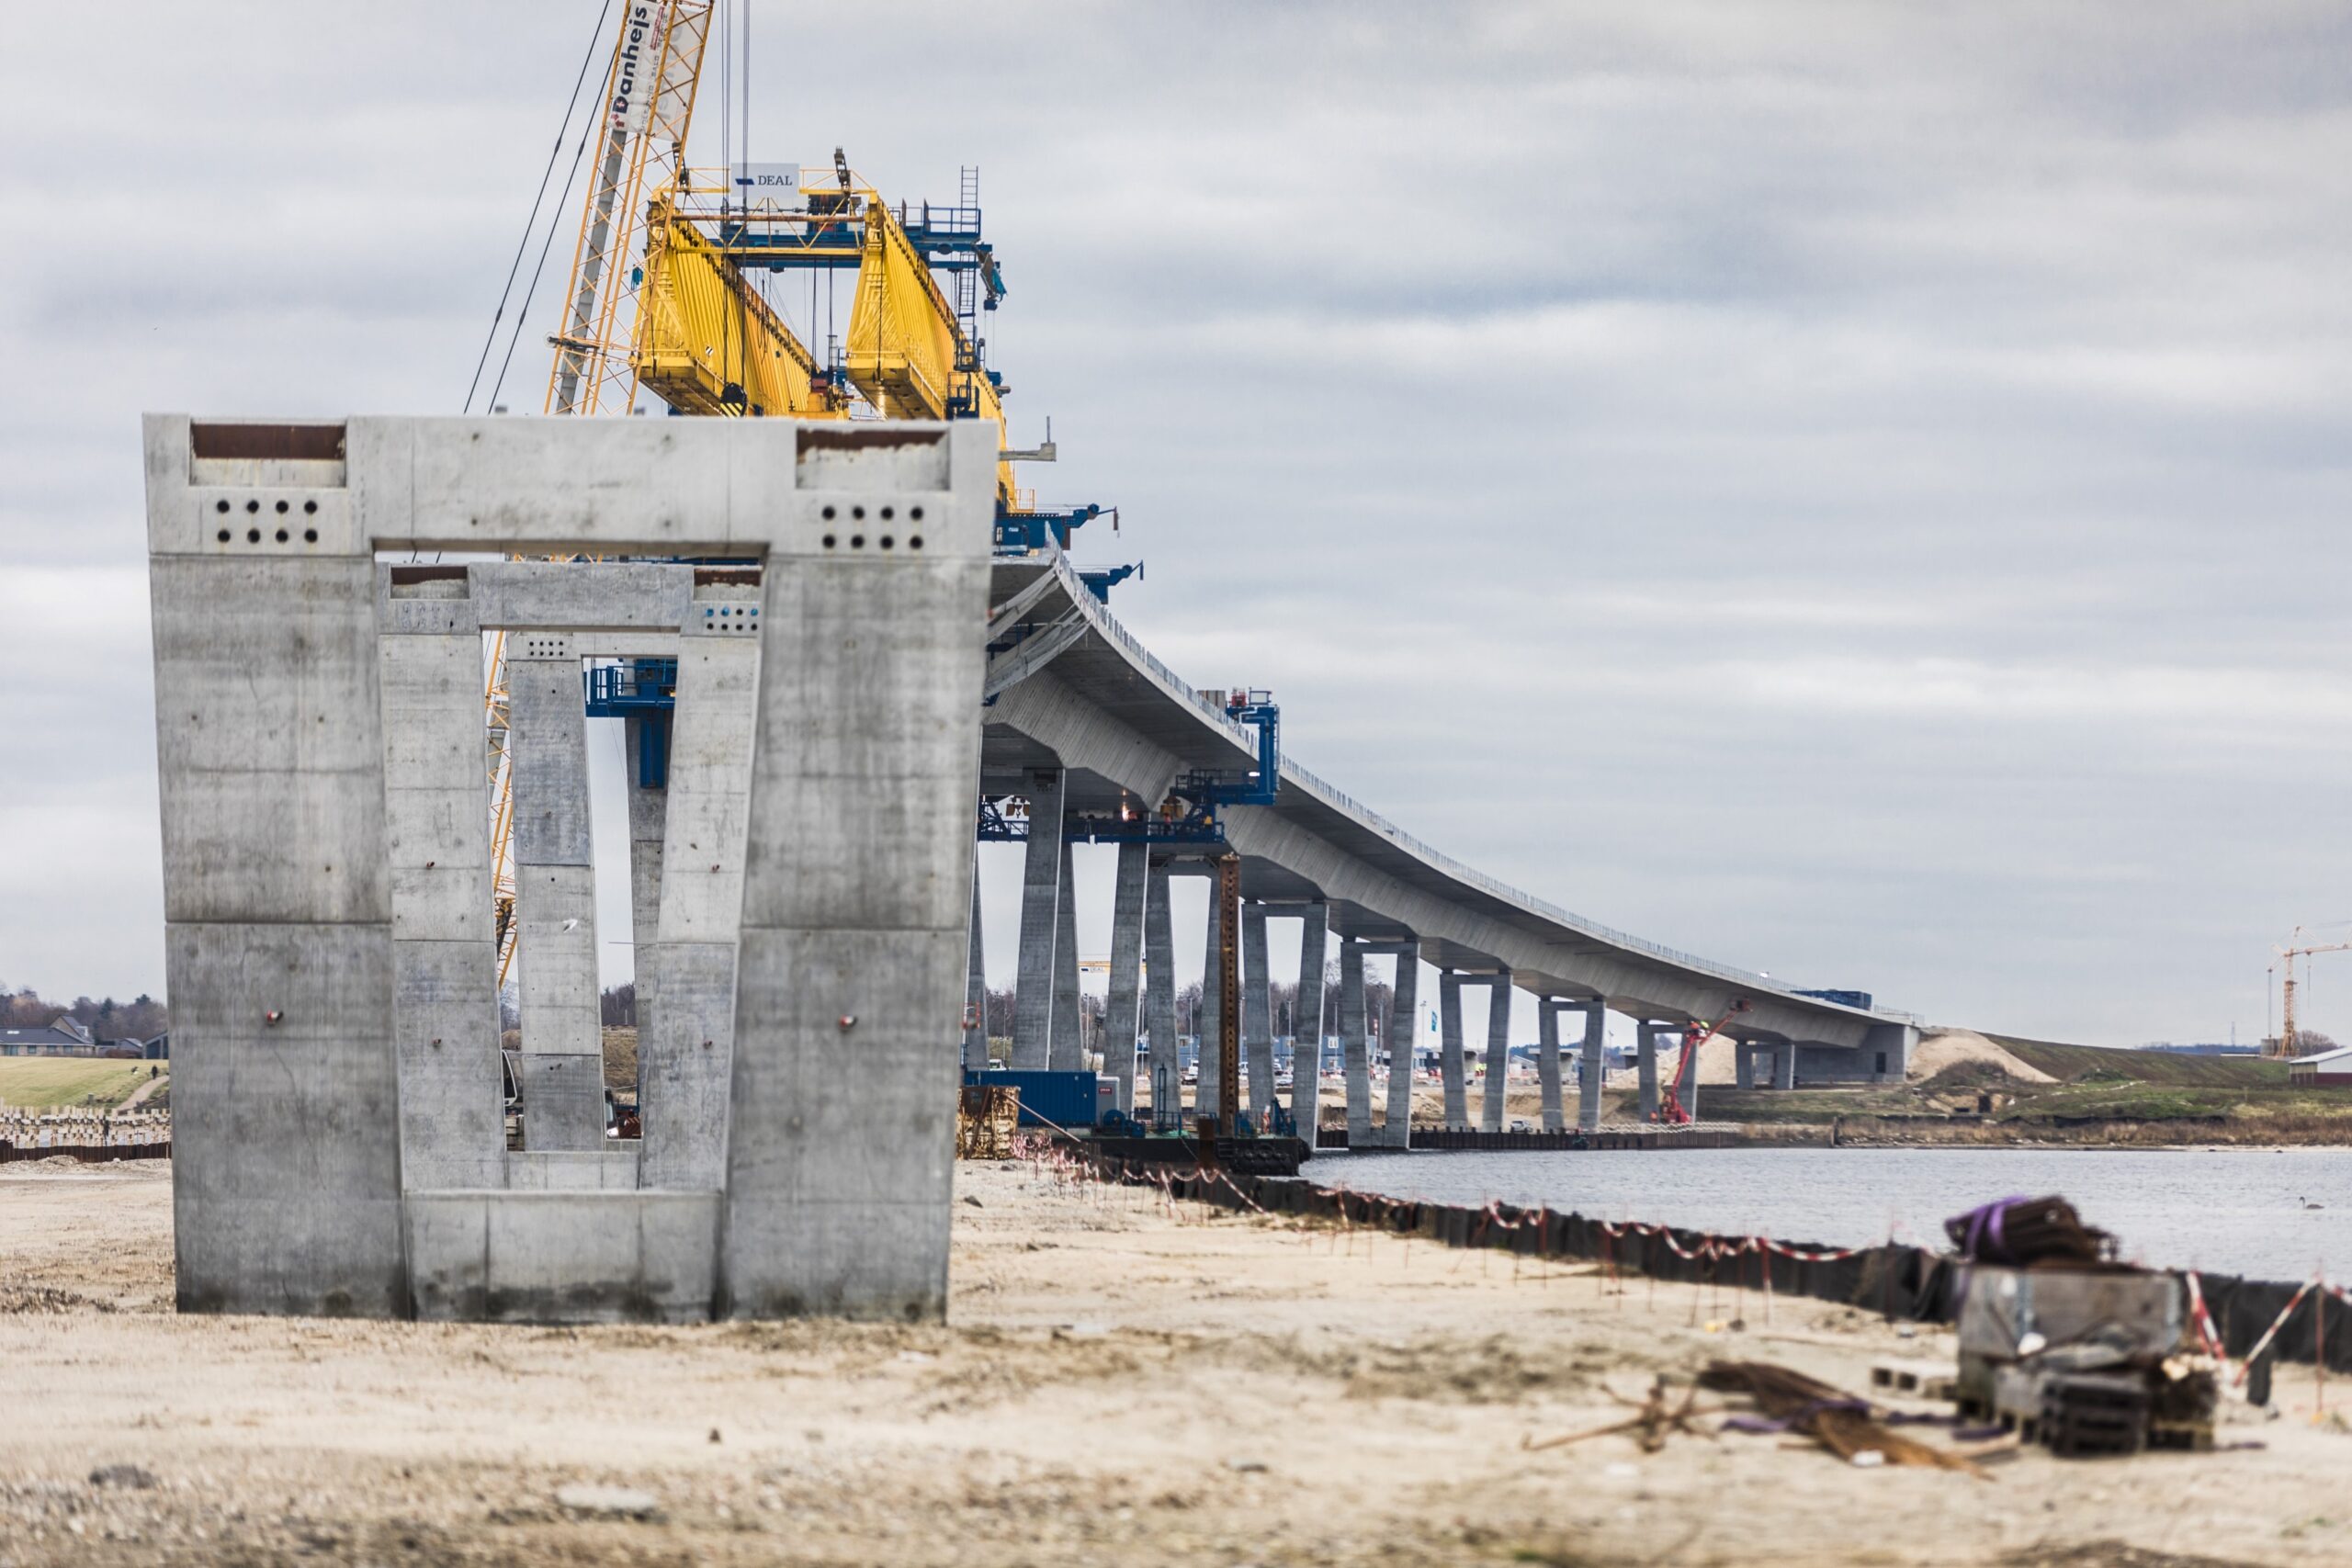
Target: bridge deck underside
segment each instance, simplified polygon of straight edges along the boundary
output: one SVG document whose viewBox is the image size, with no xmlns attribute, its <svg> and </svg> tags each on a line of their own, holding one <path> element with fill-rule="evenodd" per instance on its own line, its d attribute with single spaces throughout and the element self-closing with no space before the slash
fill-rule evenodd
<svg viewBox="0 0 2352 1568">
<path fill-rule="evenodd" d="M 1569 915 L 1442 855 L 1285 760 L 1282 789 L 1272 807 L 1226 808 L 1226 835 L 1243 860 L 1243 892 L 1249 899 L 1327 901 L 1334 933 L 1377 942 L 1418 937 L 1429 963 L 1472 972 L 1508 965 L 1518 987 L 1550 995 L 1600 998 L 1617 1010 L 1662 1019 L 1716 1018 L 1739 998 L 1751 1004 L 1737 1032 L 1745 1038 L 1855 1048 L 1912 1021 L 1796 997 L 1759 976 L 1657 947 Z M 990 793 L 1021 794 L 1032 770 L 1062 767 L 1068 773 L 1066 809 L 1074 813 L 1151 808 L 1185 771 L 1240 772 L 1255 764 L 1250 731 L 1229 722 L 1120 627 L 1061 563 L 1027 561 L 998 564 L 991 598 L 1003 604 L 1043 573 L 1056 576 L 1021 618 L 1038 632 L 1082 617 L 1084 635 L 998 695 L 986 716 L 982 773 Z"/>
</svg>

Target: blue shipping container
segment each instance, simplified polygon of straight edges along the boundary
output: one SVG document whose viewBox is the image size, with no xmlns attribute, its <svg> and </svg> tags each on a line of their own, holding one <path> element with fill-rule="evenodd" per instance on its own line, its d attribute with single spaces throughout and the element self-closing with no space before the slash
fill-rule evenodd
<svg viewBox="0 0 2352 1568">
<path fill-rule="evenodd" d="M 1020 1126 L 1057 1126 L 1072 1130 L 1092 1127 L 1098 1120 L 1099 1075 L 1091 1071 L 1014 1071 L 991 1069 L 984 1074 L 967 1071 L 962 1077 L 967 1087 L 981 1084 L 1015 1087 L 1020 1093 Z"/>
</svg>

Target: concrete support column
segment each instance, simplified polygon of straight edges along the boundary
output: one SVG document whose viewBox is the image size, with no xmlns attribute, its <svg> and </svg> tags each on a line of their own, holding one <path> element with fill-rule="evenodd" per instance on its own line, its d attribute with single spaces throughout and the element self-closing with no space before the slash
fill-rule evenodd
<svg viewBox="0 0 2352 1568">
<path fill-rule="evenodd" d="M 1152 1106 L 1155 1117 L 1164 1121 L 1182 1108 L 1181 1063 L 1178 1033 L 1169 870 L 1164 863 L 1152 863 L 1148 868 L 1144 921 L 1145 1021 L 1149 1048 Z"/>
<path fill-rule="evenodd" d="M 1319 1120 L 1319 1081 L 1324 1021 L 1324 975 L 1327 959 L 1328 909 L 1323 904 L 1309 905 L 1303 913 L 1297 994 L 1294 1009 L 1294 1085 L 1291 1109 L 1297 1133 L 1313 1151 Z"/>
<path fill-rule="evenodd" d="M 1224 1087 L 1218 1079 L 1221 1057 L 1222 1001 L 1221 949 L 1222 936 L 1222 901 L 1217 894 L 1218 881 L 1213 876 L 1208 879 L 1209 889 L 1201 999 L 1195 1021 L 1198 1065 L 1194 1110 L 1198 1116 L 1222 1115 Z"/>
<path fill-rule="evenodd" d="M 1047 1055 L 1051 1071 L 1084 1071 L 1087 1060 L 1082 1026 L 1075 903 L 1074 846 L 1066 840 L 1061 845 L 1054 954 L 1053 1003 Z"/>
<path fill-rule="evenodd" d="M 1406 942 L 1398 953 L 1390 1010 L 1382 1036 L 1388 1048 L 1390 1061 L 1384 1146 L 1397 1149 L 1409 1148 L 1413 1085 L 1413 1045 L 1417 1039 L 1419 942 Z"/>
<path fill-rule="evenodd" d="M 1699 1073 L 1702 1051 L 1701 1045 L 1684 1043 L 1688 1039 L 1687 1028 L 1675 1030 L 1668 1038 L 1677 1048 L 1676 1060 L 1686 1065 L 1688 1082 L 1678 1086 L 1680 1092 L 1683 1111 L 1694 1122 L 1700 1117 L 1701 1089 Z"/>
<path fill-rule="evenodd" d="M 1501 1132 L 1505 1122 L 1511 995 L 1510 971 L 1498 968 L 1490 982 L 1487 1049 L 1486 1058 L 1487 1076 L 1482 1121 L 1487 1131 Z"/>
<path fill-rule="evenodd" d="M 1654 1121 L 1658 1110 L 1658 1066 L 1657 1056 L 1657 1035 L 1663 1025 L 1649 1020 L 1636 1019 L 1639 1116 L 1644 1122 Z"/>
<path fill-rule="evenodd" d="M 983 914 L 979 883 L 976 873 L 973 884 L 968 937 L 967 977 L 967 1021 L 962 1045 L 962 1065 L 967 1071 L 984 1071 L 988 1068 L 987 1007 Z"/>
<path fill-rule="evenodd" d="M 1539 996 L 1539 1075 L 1542 1097 L 1542 1128 L 1553 1133 L 1566 1129 L 1559 1054 L 1558 1003 L 1550 996 Z"/>
<path fill-rule="evenodd" d="M 1605 1003 L 1597 998 L 1586 1005 L 1579 1071 L 1579 1127 L 1590 1132 L 1600 1126 L 1605 1069 Z"/>
<path fill-rule="evenodd" d="M 1261 1131 L 1271 1131 L 1271 1113 L 1276 1103 L 1274 1059 L 1265 908 L 1252 901 L 1242 908 L 1242 951 L 1243 1041 L 1249 1081 L 1248 1112 Z"/>
<path fill-rule="evenodd" d="M 602 1150 L 605 1146 L 601 1021 L 582 666 L 567 635 L 537 634 L 509 640 L 508 679 L 517 947 L 525 1147 L 533 1150 Z"/>
<path fill-rule="evenodd" d="M 649 725 L 668 726 L 669 717 L 639 716 L 624 719 L 624 748 L 628 784 L 628 807 L 630 837 L 631 923 L 635 1025 L 641 1040 L 653 1027 L 653 979 L 644 960 L 657 938 L 668 800 L 666 784 L 649 784 L 644 775 L 644 735 Z"/>
<path fill-rule="evenodd" d="M 651 972 L 661 1003 L 650 1032 L 639 1029 L 642 1134 L 638 1179 L 644 1188 L 713 1191 L 724 1183 L 736 1030 L 737 975 L 760 682 L 760 644 L 755 638 L 706 626 L 705 608 L 725 610 L 728 626 L 757 605 L 757 590 L 747 584 L 715 584 L 695 590 L 693 611 L 680 635 L 658 930 L 639 973 Z"/>
<path fill-rule="evenodd" d="M 505 1152 L 489 852 L 488 780 L 483 766 L 483 644 L 464 579 L 416 582 L 391 597 L 387 567 L 379 572 L 380 682 L 384 721 L 384 789 L 392 925 L 392 1028 L 399 1053 L 401 1178 L 403 1190 L 492 1189 L 504 1185 Z"/>
<path fill-rule="evenodd" d="M 402 1234 L 391 879 L 387 869 L 386 746 L 396 743 L 381 723 L 374 563 L 338 533 L 312 552 L 207 553 L 181 519 L 196 515 L 187 423 L 152 415 L 147 420 L 150 572 L 168 993 L 173 1009 L 175 1283 L 180 1311 L 396 1317 L 409 1310 Z M 465 758 L 478 767 L 483 741 L 477 738 Z"/>
<path fill-rule="evenodd" d="M 1735 1042 L 1735 1089 L 1744 1090 L 1752 1088 L 1753 1080 L 1754 1044 L 1743 1040 Z"/>
<path fill-rule="evenodd" d="M 1144 912 L 1149 874 L 1148 846 L 1141 842 L 1122 842 L 1118 850 L 1105 1020 L 1105 1068 L 1116 1080 L 1118 1108 L 1132 1115 L 1136 1101 L 1136 1043 L 1141 1023 L 1140 1005 Z"/>
<path fill-rule="evenodd" d="M 1058 770 L 1033 773 L 1028 784 L 1028 817 L 1011 1068 L 1022 1071 L 1046 1070 L 1051 1066 L 1050 1046 L 1060 892 L 1064 776 Z"/>
<path fill-rule="evenodd" d="M 1340 959 L 1339 1031 L 1341 1036 L 1346 1110 L 1351 1149 L 1367 1147 L 1371 1138 L 1371 1103 L 1362 944 L 1347 939 L 1341 945 Z"/>
<path fill-rule="evenodd" d="M 1774 1048 L 1773 1058 L 1774 1072 L 1773 1088 L 1780 1089 L 1793 1089 L 1796 1083 L 1796 1046 L 1792 1041 L 1780 1044 Z"/>
<path fill-rule="evenodd" d="M 1442 1077 L 1444 1100 L 1444 1125 L 1450 1130 L 1465 1130 L 1470 1126 L 1466 1090 L 1466 1068 L 1461 1002 L 1462 976 L 1449 969 L 1441 975 Z"/>
<path fill-rule="evenodd" d="M 738 1318 L 822 1314 L 899 1322 L 941 1320 L 947 1300 L 957 1052 L 948 1024 L 964 990 L 986 651 L 981 635 L 989 605 L 988 502 L 967 468 L 968 439 L 958 451 L 953 496 L 908 498 L 936 509 L 923 553 L 857 551 L 770 560 L 763 574 L 757 732 L 752 786 L 719 1264 L 719 1313 Z M 1058 800 L 1041 830 L 1058 850 Z"/>
</svg>

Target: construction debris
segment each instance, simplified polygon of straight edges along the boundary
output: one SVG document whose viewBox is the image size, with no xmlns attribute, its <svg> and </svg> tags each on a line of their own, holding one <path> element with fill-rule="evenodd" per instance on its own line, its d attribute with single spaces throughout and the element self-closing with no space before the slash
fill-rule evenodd
<svg viewBox="0 0 2352 1568">
<path fill-rule="evenodd" d="M 1589 1438 L 1622 1432 L 1635 1432 L 1638 1445 L 1645 1454 L 1659 1452 L 1675 1431 L 1696 1437 L 1713 1435 L 1690 1424 L 1696 1416 L 1721 1414 L 1720 1407 L 1696 1407 L 1697 1385 L 1689 1388 L 1679 1404 L 1668 1404 L 1669 1387 L 1664 1375 L 1660 1375 L 1644 1400 L 1633 1401 L 1608 1390 L 1613 1399 L 1634 1409 L 1636 1414 L 1627 1419 L 1539 1441 L 1522 1439 L 1522 1450 L 1535 1451 L 1569 1445 Z"/>
<path fill-rule="evenodd" d="M 961 1159 L 1007 1159 L 1012 1156 L 1019 1114 L 1020 1092 L 1016 1086 L 970 1086 L 960 1090 L 956 1128 L 956 1156 Z"/>
<path fill-rule="evenodd" d="M 1974 1261 L 2018 1266 L 2034 1266 L 2056 1263 L 2092 1267 L 2110 1262 L 2114 1254 L 2114 1236 L 2083 1224 L 2075 1206 L 2060 1197 L 2001 1199 L 1946 1221 L 1946 1232 L 1962 1256 Z"/>
<path fill-rule="evenodd" d="M 1948 1469 L 1986 1478 L 1985 1472 L 1971 1458 L 1902 1436 L 1875 1417 L 1870 1404 L 1801 1372 L 1767 1362 L 1713 1360 L 1700 1376 L 1700 1386 L 1753 1397 L 1767 1419 L 1736 1418 L 1725 1422 L 1723 1430 L 1789 1431 L 1809 1436 L 1840 1458 L 1860 1465 L 1883 1464 Z"/>
</svg>

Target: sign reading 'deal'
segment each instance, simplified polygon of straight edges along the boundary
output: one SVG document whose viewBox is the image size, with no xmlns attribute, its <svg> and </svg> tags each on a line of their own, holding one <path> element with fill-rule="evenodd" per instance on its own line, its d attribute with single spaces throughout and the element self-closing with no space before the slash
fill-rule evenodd
<svg viewBox="0 0 2352 1568">
<path fill-rule="evenodd" d="M 797 213 L 807 210 L 807 203 L 800 187 L 801 167 L 796 163 L 747 162 L 736 164 L 731 176 L 737 208 L 748 213 Z"/>
<path fill-rule="evenodd" d="M 657 72 L 668 12 L 667 0 L 629 0 L 625 15 L 608 113 L 611 128 L 633 135 L 642 133 L 649 125 L 652 100 L 658 89 Z"/>
</svg>

